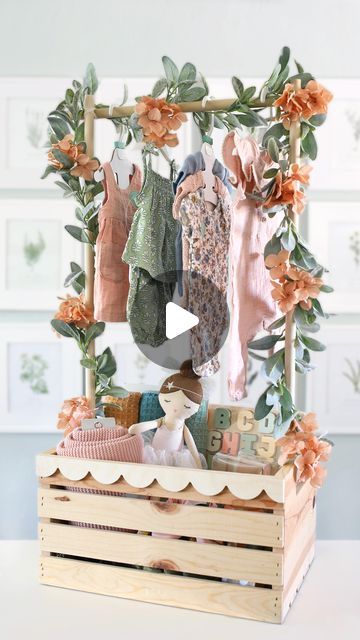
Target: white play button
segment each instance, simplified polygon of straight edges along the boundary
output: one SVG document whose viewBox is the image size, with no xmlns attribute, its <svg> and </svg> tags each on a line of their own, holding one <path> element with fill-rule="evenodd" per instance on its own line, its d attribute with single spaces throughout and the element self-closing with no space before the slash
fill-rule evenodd
<svg viewBox="0 0 360 640">
<path fill-rule="evenodd" d="M 166 305 L 166 336 L 168 339 L 172 339 L 184 333 L 195 326 L 199 323 L 199 318 L 195 315 L 184 309 L 178 305 L 172 302 L 168 302 Z"/>
</svg>

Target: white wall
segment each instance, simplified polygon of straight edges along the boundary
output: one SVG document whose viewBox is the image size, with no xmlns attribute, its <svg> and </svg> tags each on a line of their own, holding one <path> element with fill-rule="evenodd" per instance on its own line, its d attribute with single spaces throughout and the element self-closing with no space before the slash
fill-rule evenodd
<svg viewBox="0 0 360 640">
<path fill-rule="evenodd" d="M 360 42 L 359 38 L 360 4 L 359 0 L 303 0 L 300 4 L 289 0 L 184 0 L 180 3 L 167 0 L 136 1 L 108 0 L 63 0 L 57 3 L 46 0 L 0 0 L 1 37 L 0 42 L 0 76 L 80 76 L 89 60 L 95 63 L 99 76 L 158 76 L 161 72 L 161 55 L 167 53 L 180 64 L 188 60 L 193 61 L 206 76 L 231 77 L 234 73 L 241 77 L 262 76 L 270 71 L 282 46 L 288 45 L 305 68 L 318 77 L 359 77 Z M 34 537 L 36 533 L 34 455 L 53 444 L 55 437 L 48 435 L 4 435 L 0 435 L 0 538 Z M 353 436 L 337 436 L 327 483 L 319 494 L 319 538 L 360 538 L 360 507 L 357 488 L 360 483 L 360 438 Z M 15 319 L 13 314 L 2 313 L 0 321 Z M 0 197 L 19 196 L 19 192 L 0 193 Z M 28 193 L 22 192 L 19 197 L 28 197 Z M 28 320 L 37 318 L 27 315 Z"/>
</svg>

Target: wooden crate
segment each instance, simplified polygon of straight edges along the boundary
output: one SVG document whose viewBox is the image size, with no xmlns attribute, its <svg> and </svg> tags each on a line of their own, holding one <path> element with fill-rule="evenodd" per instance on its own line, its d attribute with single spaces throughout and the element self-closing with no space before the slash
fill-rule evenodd
<svg viewBox="0 0 360 640">
<path fill-rule="evenodd" d="M 37 457 L 37 473 L 40 481 L 38 504 L 40 521 L 39 532 L 41 551 L 40 580 L 44 584 L 264 621 L 281 623 L 292 604 L 314 555 L 315 529 L 315 490 L 307 483 L 297 486 L 294 481 L 293 467 L 287 465 L 272 477 L 192 469 L 185 469 L 58 457 L 53 450 Z M 151 532 L 181 536 L 181 539 L 150 536 Z M 246 586 L 239 581 L 249 581 Z"/>
</svg>

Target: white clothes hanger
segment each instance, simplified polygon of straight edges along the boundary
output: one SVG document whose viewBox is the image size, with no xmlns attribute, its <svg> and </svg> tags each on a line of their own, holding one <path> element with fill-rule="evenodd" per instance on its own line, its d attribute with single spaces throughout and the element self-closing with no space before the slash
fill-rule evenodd
<svg viewBox="0 0 360 640">
<path fill-rule="evenodd" d="M 134 169 L 133 165 L 126 156 L 125 145 L 121 138 L 123 128 L 120 124 L 119 140 L 114 142 L 114 150 L 110 161 L 110 165 L 115 176 L 115 180 L 120 188 L 126 188 L 129 186 L 130 176 L 134 174 Z M 102 166 L 94 174 L 94 178 L 96 182 L 104 181 L 104 171 Z"/>
<path fill-rule="evenodd" d="M 218 200 L 217 194 L 215 190 L 216 180 L 213 170 L 215 161 L 215 157 L 212 145 L 211 133 L 213 128 L 213 124 L 209 132 L 206 136 L 203 136 L 203 143 L 201 149 L 201 153 L 204 160 L 205 168 L 203 172 L 204 182 L 204 197 L 205 201 L 216 205 Z M 207 95 L 203 100 L 203 107 L 208 99 Z"/>
</svg>

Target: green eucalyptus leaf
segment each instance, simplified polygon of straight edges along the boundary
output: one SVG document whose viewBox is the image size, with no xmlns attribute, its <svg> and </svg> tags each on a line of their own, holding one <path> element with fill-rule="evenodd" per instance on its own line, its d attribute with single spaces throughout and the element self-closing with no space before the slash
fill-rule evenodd
<svg viewBox="0 0 360 640">
<path fill-rule="evenodd" d="M 284 372 L 284 354 L 285 350 L 282 348 L 274 354 L 268 358 L 264 364 L 264 370 L 267 376 L 271 382 L 276 383 Z"/>
<path fill-rule="evenodd" d="M 320 291 L 326 293 L 330 293 L 334 291 L 333 287 L 324 284 L 320 287 Z"/>
<path fill-rule="evenodd" d="M 185 102 L 197 101 L 203 99 L 206 94 L 206 89 L 202 87 L 198 86 L 195 86 L 191 88 L 182 92 L 182 100 Z"/>
<path fill-rule="evenodd" d="M 311 124 L 316 127 L 321 126 L 325 121 L 327 116 L 325 115 L 327 114 L 316 114 L 309 119 L 310 124 Z"/>
<path fill-rule="evenodd" d="M 289 133 L 281 123 L 277 123 L 268 129 L 264 134 L 262 143 L 265 147 L 269 138 L 273 137 L 279 140 L 282 138 L 286 137 L 290 134 Z"/>
<path fill-rule="evenodd" d="M 241 98 L 243 104 L 247 104 L 252 98 L 255 95 L 256 91 L 256 86 L 251 86 L 247 88 L 246 88 L 242 96 L 242 100 Z"/>
<path fill-rule="evenodd" d="M 269 88 L 271 90 L 273 89 L 274 85 L 278 78 L 279 74 L 280 73 L 282 69 L 280 64 L 277 64 L 266 83 L 265 83 Z"/>
<path fill-rule="evenodd" d="M 102 391 L 101 395 L 111 395 L 118 398 L 123 398 L 128 397 L 129 393 L 127 390 L 121 387 L 117 386 L 112 386 L 107 389 L 105 393 L 103 392 Z"/>
<path fill-rule="evenodd" d="M 51 130 L 58 140 L 62 140 L 70 131 L 69 127 L 66 121 L 62 118 L 57 115 L 50 115 L 47 117 Z"/>
<path fill-rule="evenodd" d="M 295 65 L 297 69 L 298 73 L 304 73 L 304 70 L 302 66 L 299 62 L 295 60 Z"/>
<path fill-rule="evenodd" d="M 170 84 L 176 84 L 178 80 L 179 76 L 179 71 L 176 65 L 169 57 L 165 55 L 165 56 L 162 57 L 162 62 L 164 67 L 165 73 L 167 79 Z"/>
<path fill-rule="evenodd" d="M 80 360 L 80 363 L 83 367 L 91 370 L 95 370 L 96 366 L 96 362 L 94 359 L 88 358 L 84 358 Z"/>
<path fill-rule="evenodd" d="M 266 179 L 269 179 L 275 177 L 279 171 L 279 168 L 274 168 L 266 171 L 263 176 L 265 180 Z"/>
<path fill-rule="evenodd" d="M 255 407 L 254 416 L 255 420 L 259 421 L 266 417 L 270 412 L 272 409 L 272 405 L 268 405 L 266 402 L 268 390 L 267 388 L 260 396 Z"/>
<path fill-rule="evenodd" d="M 259 126 L 263 126 L 267 125 L 267 124 L 266 120 L 265 120 L 254 111 L 251 111 L 247 113 L 241 113 L 237 114 L 238 119 L 242 125 L 251 128 Z"/>
<path fill-rule="evenodd" d="M 278 92 L 282 91 L 283 86 L 288 78 L 289 71 L 289 67 L 286 65 L 282 70 L 277 79 L 275 83 L 273 88 L 274 92 Z"/>
<path fill-rule="evenodd" d="M 311 160 L 315 160 L 317 156 L 317 145 L 315 137 L 312 131 L 309 131 L 305 138 L 303 138 L 301 142 L 301 146 L 304 152 L 308 155 Z"/>
<path fill-rule="evenodd" d="M 74 225 L 65 225 L 65 228 L 68 233 L 77 240 L 84 243 L 90 243 L 90 241 L 85 229 L 78 227 Z"/>
<path fill-rule="evenodd" d="M 111 349 L 108 346 L 104 351 L 99 358 L 98 363 L 99 371 L 105 374 L 110 378 L 116 373 L 117 367 L 115 358 L 112 353 Z"/>
<path fill-rule="evenodd" d="M 77 144 L 84 141 L 85 137 L 85 123 L 83 122 L 81 122 L 79 126 L 77 128 L 75 132 L 74 141 Z"/>
<path fill-rule="evenodd" d="M 281 334 L 273 334 L 271 335 L 267 335 L 263 337 L 256 340 L 250 341 L 248 344 L 248 348 L 255 350 L 268 350 L 274 347 L 279 340 L 283 338 Z"/>
<path fill-rule="evenodd" d="M 83 84 L 84 90 L 86 90 L 92 95 L 96 93 L 98 86 L 98 81 L 94 65 L 91 63 L 89 63 L 86 68 L 84 80 Z"/>
<path fill-rule="evenodd" d="M 305 335 L 301 334 L 299 337 L 301 341 L 306 347 L 312 351 L 324 351 L 327 347 L 322 343 L 315 339 Z"/>
<path fill-rule="evenodd" d="M 290 225 L 288 227 L 285 232 L 281 235 L 281 244 L 284 249 L 290 252 L 295 248 L 296 244 L 296 238 Z"/>
<path fill-rule="evenodd" d="M 196 79 L 196 69 L 195 67 L 192 63 L 189 62 L 185 63 L 180 72 L 178 80 L 179 82 L 188 81 L 193 81 L 193 83 Z"/>
<path fill-rule="evenodd" d="M 57 171 L 54 166 L 48 165 L 45 169 L 44 173 L 42 174 L 41 179 L 45 179 L 48 175 L 52 173 L 56 173 Z"/>
<path fill-rule="evenodd" d="M 289 83 L 293 83 L 296 79 L 300 79 L 301 81 L 301 87 L 304 88 L 310 80 L 314 80 L 314 78 L 311 73 L 306 73 L 302 72 L 294 75 L 288 78 Z"/>
<path fill-rule="evenodd" d="M 290 392 L 287 387 L 283 384 L 282 393 L 279 399 L 280 404 L 283 409 L 288 412 L 292 412 L 293 408 L 293 400 Z"/>
<path fill-rule="evenodd" d="M 216 115 L 214 115 L 214 127 L 220 129 L 226 128 L 225 127 L 225 125 L 223 121 Z"/>
<path fill-rule="evenodd" d="M 69 337 L 73 338 L 78 339 L 79 335 L 79 334 L 76 328 L 69 324 L 64 322 L 64 321 L 56 319 L 52 319 L 51 321 L 51 325 L 56 332 L 61 335 L 65 337 Z"/>
<path fill-rule="evenodd" d="M 105 329 L 105 323 L 103 322 L 99 322 L 92 324 L 87 330 L 85 336 L 85 344 L 88 345 L 103 333 Z"/>
<path fill-rule="evenodd" d="M 282 247 L 281 243 L 280 238 L 275 235 L 268 241 L 269 242 L 265 245 L 264 252 L 264 258 L 271 254 L 277 254 L 281 251 Z"/>
<path fill-rule="evenodd" d="M 272 137 L 270 137 L 267 141 L 267 149 L 269 154 L 271 158 L 274 162 L 278 162 L 279 160 L 279 150 L 276 138 Z"/>
<path fill-rule="evenodd" d="M 322 306 L 318 299 L 313 299 L 312 301 L 312 305 L 314 310 L 319 317 L 327 318 L 328 316 L 328 314 L 327 314 L 323 311 Z"/>
<path fill-rule="evenodd" d="M 254 352 L 250 350 L 248 350 L 248 353 L 251 358 L 256 360 L 258 361 L 265 362 L 267 358 L 265 356 L 261 356 L 261 355 Z"/>
<path fill-rule="evenodd" d="M 164 78 L 160 78 L 155 84 L 152 90 L 151 95 L 153 98 L 158 98 L 163 92 L 167 87 L 167 80 Z"/>
<path fill-rule="evenodd" d="M 285 46 L 284 48 L 283 46 L 279 59 L 279 63 L 282 71 L 286 66 L 287 66 L 290 58 L 290 51 L 289 47 Z"/>
<path fill-rule="evenodd" d="M 271 331 L 273 331 L 279 328 L 284 325 L 285 325 L 286 319 L 286 317 L 284 316 L 276 320 L 268 326 L 268 330 Z"/>
<path fill-rule="evenodd" d="M 240 79 L 235 76 L 233 76 L 231 80 L 234 91 L 236 95 L 240 100 L 242 96 L 244 91 L 244 87 L 243 84 Z"/>
</svg>

